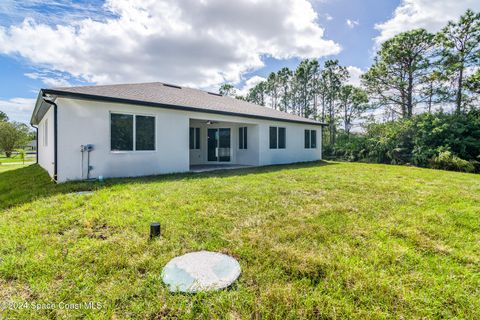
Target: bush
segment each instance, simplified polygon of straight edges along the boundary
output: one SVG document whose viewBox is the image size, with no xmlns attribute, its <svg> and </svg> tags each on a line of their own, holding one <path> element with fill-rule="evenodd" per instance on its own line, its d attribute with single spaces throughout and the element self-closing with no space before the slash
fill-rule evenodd
<svg viewBox="0 0 480 320">
<path fill-rule="evenodd" d="M 431 168 L 455 171 L 466 172 L 470 173 L 475 172 L 475 168 L 474 163 L 460 158 L 449 151 L 444 151 L 435 156 L 431 159 L 430 164 Z"/>
<path fill-rule="evenodd" d="M 473 110 L 464 114 L 449 114 L 442 112 L 430 114 L 426 113 L 415 116 L 409 119 L 404 119 L 383 123 L 371 123 L 366 126 L 366 132 L 347 135 L 340 133 L 336 144 L 332 146 L 325 146 L 324 151 L 326 158 L 339 159 L 343 160 L 395 164 L 411 164 L 422 167 L 441 166 L 443 159 L 451 164 L 445 164 L 441 169 L 462 171 L 469 170 L 473 167 L 475 172 L 480 172 L 479 164 L 480 144 L 480 111 Z M 439 157 L 441 153 L 446 151 L 452 152 L 450 156 L 444 155 Z"/>
</svg>

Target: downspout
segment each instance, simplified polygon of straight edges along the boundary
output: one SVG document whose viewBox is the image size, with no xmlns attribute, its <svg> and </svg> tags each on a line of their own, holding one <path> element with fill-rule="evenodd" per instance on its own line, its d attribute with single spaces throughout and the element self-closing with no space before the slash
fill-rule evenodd
<svg viewBox="0 0 480 320">
<path fill-rule="evenodd" d="M 46 100 L 44 96 L 43 98 L 44 102 L 53 106 L 54 116 L 54 170 L 53 179 L 56 183 L 57 181 L 58 166 L 57 162 L 58 160 L 57 151 L 57 144 L 58 146 L 57 140 L 58 136 L 57 131 L 57 105 L 54 101 Z"/>
</svg>

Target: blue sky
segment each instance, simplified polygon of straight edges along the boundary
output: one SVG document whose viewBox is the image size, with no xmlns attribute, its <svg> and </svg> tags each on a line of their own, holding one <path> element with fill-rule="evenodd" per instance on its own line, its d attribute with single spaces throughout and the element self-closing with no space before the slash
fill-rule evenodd
<svg viewBox="0 0 480 320">
<path fill-rule="evenodd" d="M 224 82 L 234 83 L 240 91 L 245 90 L 257 80 L 285 66 L 294 69 L 302 58 L 317 58 L 321 60 L 336 58 L 352 72 L 352 83 L 371 65 L 376 45 L 386 38 L 409 28 L 423 27 L 435 32 L 450 19 L 459 15 L 467 8 L 480 9 L 477 1 L 467 0 L 452 1 L 440 0 L 434 3 L 424 0 L 268 0 L 257 2 L 246 0 L 231 2 L 221 0 L 197 1 L 150 0 L 138 1 L 134 5 L 127 0 L 23 0 L 1 0 L 0 9 L 0 110 L 6 112 L 12 120 L 27 122 L 39 89 L 54 86 L 160 81 L 169 82 L 213 90 Z"/>
</svg>

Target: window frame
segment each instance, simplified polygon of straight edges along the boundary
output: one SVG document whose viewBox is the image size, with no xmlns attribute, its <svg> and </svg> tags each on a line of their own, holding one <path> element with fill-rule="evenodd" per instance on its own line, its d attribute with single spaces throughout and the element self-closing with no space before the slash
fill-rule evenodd
<svg viewBox="0 0 480 320">
<path fill-rule="evenodd" d="M 304 134 L 304 149 L 317 149 L 317 130 L 313 129 L 305 129 Z M 312 138 L 315 134 L 315 146 L 312 146 Z M 307 137 L 308 139 L 308 144 L 307 141 Z"/>
<path fill-rule="evenodd" d="M 315 129 L 311 129 L 310 132 L 310 149 L 317 149 L 317 130 Z M 315 134 L 315 146 L 313 146 L 313 139 L 312 139 Z"/>
<path fill-rule="evenodd" d="M 309 129 L 305 129 L 304 132 L 304 149 L 310 149 L 311 143 L 311 134 Z"/>
<path fill-rule="evenodd" d="M 274 126 L 269 126 L 269 149 L 273 149 L 271 150 L 278 149 L 286 149 L 286 138 L 287 140 L 286 133 L 286 127 Z M 275 130 L 275 145 L 276 146 L 272 147 L 272 138 L 271 136 L 273 127 Z M 281 129 L 283 129 L 284 135 L 284 141 L 283 146 L 281 146 L 280 141 L 280 135 Z"/>
<path fill-rule="evenodd" d="M 189 150 L 200 150 L 201 148 L 201 128 L 199 127 L 189 127 Z M 191 148 L 190 143 L 190 132 L 192 132 L 193 130 L 193 148 Z"/>
<path fill-rule="evenodd" d="M 116 154 L 129 153 L 150 153 L 157 152 L 157 116 L 152 114 L 136 113 L 120 111 L 115 111 L 111 110 L 109 113 L 109 135 L 110 153 Z M 128 115 L 133 116 L 133 133 L 132 150 L 112 150 L 112 120 L 111 115 L 113 114 Z M 154 150 L 136 150 L 136 116 L 150 117 L 154 117 Z"/>
<path fill-rule="evenodd" d="M 239 132 L 238 130 L 239 138 L 238 142 L 239 146 L 239 149 L 242 150 L 248 150 L 248 127 L 246 126 L 242 126 L 244 127 L 239 127 Z"/>
</svg>

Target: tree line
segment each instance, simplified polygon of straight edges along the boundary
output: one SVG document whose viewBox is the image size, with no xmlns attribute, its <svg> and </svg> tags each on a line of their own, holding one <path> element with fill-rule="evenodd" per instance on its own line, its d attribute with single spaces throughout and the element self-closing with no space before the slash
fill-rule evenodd
<svg viewBox="0 0 480 320">
<path fill-rule="evenodd" d="M 27 125 L 25 124 L 13 121 L 9 121 L 8 116 L 4 112 L 0 111 L 0 152 L 4 152 L 7 158 L 11 157 L 12 153 L 17 150 L 20 153 L 24 152 L 16 149 L 22 149 L 29 140 L 35 139 L 35 133 L 31 131 Z"/>
<path fill-rule="evenodd" d="M 480 14 L 468 9 L 456 22 L 451 21 L 439 32 L 435 34 L 428 32 L 424 29 L 416 29 L 401 33 L 381 44 L 371 67 L 361 76 L 361 86 L 348 85 L 349 75 L 346 67 L 340 65 L 339 60 L 327 60 L 322 65 L 315 59 L 302 60 L 295 71 L 285 67 L 278 71 L 270 73 L 267 79 L 250 88 L 246 96 L 236 96 L 234 85 L 226 84 L 221 86 L 220 93 L 272 108 L 325 122 L 328 126 L 328 131 L 323 140 L 331 146 L 335 144 L 338 131 L 349 136 L 352 127 L 356 120 L 367 117 L 374 110 L 382 110 L 387 120 L 408 119 L 419 113 L 445 109 L 452 105 L 456 114 L 465 113 L 478 107 L 480 88 L 480 49 Z"/>
</svg>

